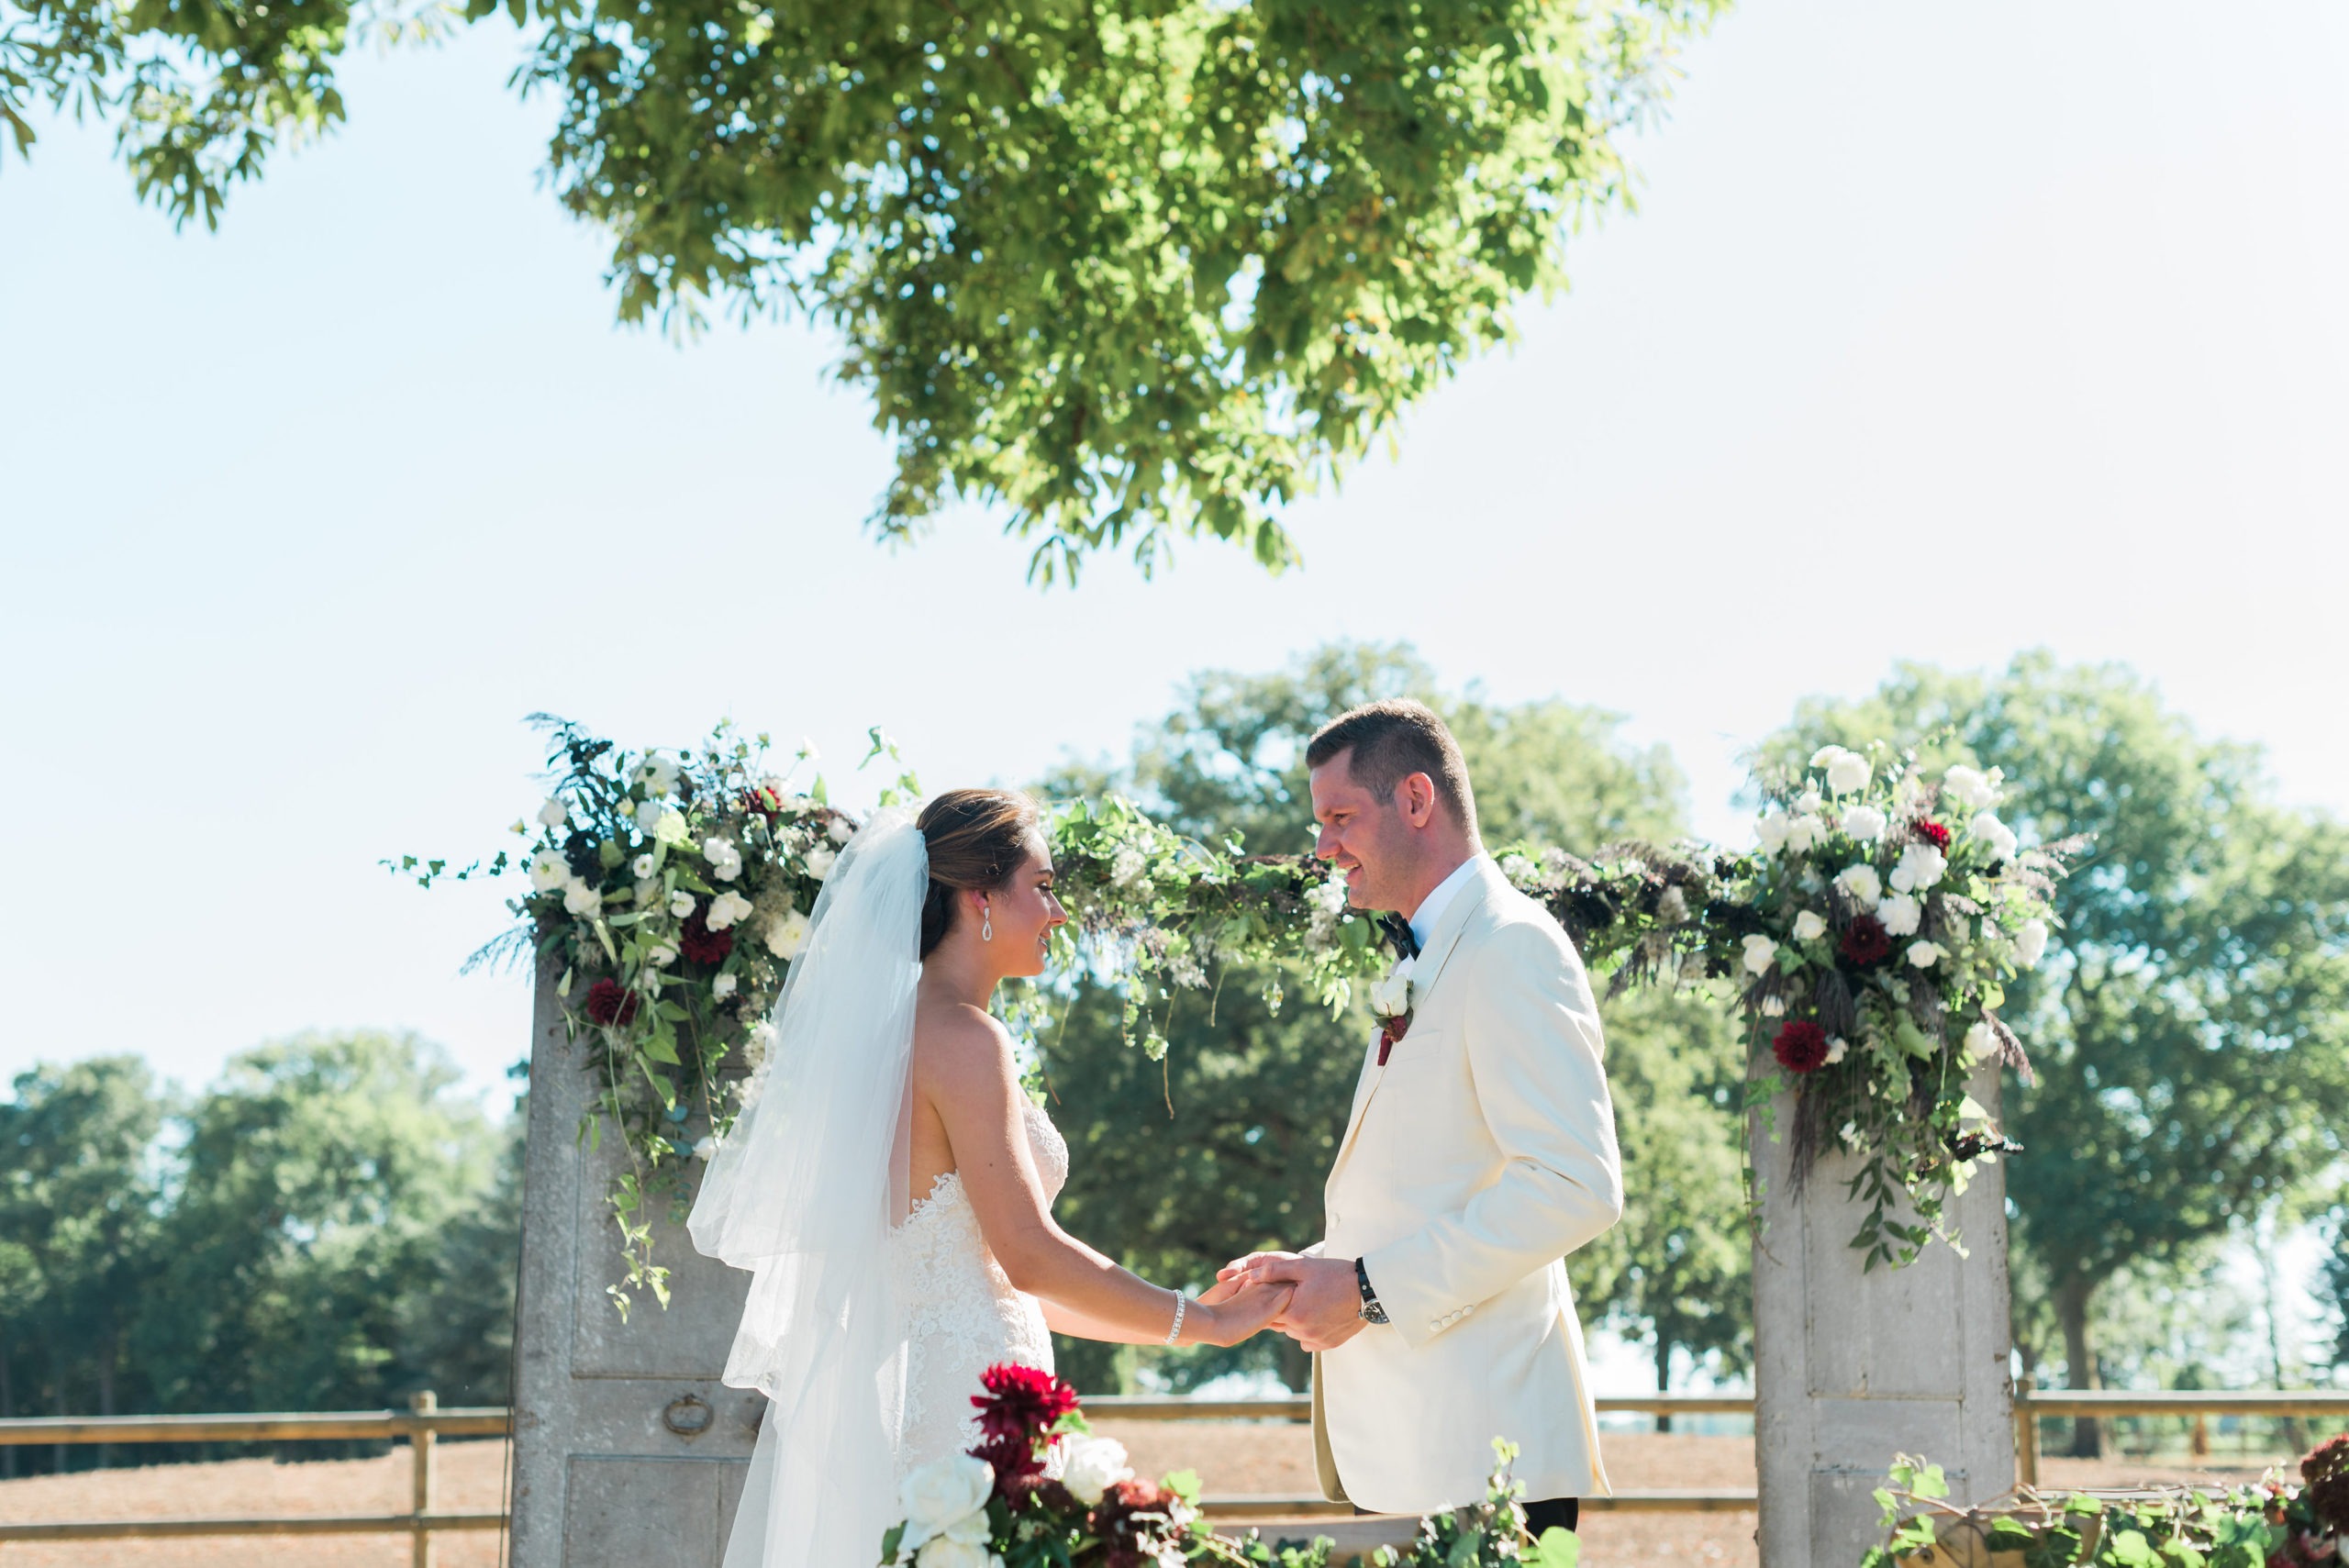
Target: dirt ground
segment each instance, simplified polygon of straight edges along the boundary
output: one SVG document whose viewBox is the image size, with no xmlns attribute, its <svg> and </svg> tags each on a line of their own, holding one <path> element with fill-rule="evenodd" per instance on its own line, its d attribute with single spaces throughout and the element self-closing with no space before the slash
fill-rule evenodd
<svg viewBox="0 0 2349 1568">
<path fill-rule="evenodd" d="M 380 1459 L 285 1463 L 262 1460 L 125 1469 L 0 1482 L 0 1521 L 395 1513 L 408 1507 L 410 1470 L 405 1451 Z M 409 1545 L 403 1536 L 349 1536 L 0 1544 L 2 1568 L 406 1568 Z M 1184 1467 L 1199 1471 L 1208 1493 L 1315 1494 L 1309 1429 L 1293 1425 L 1102 1421 L 1096 1429 L 1127 1444 L 1137 1470 L 1151 1476 Z M 1585 1562 L 1594 1568 L 1703 1568 L 1755 1563 L 1753 1513 L 1592 1515 L 1584 1520 Z M 1608 1435 L 1604 1456 L 1617 1489 L 1730 1489 L 1754 1485 L 1750 1439 L 1631 1433 Z M 504 1444 L 482 1441 L 441 1444 L 435 1505 L 449 1511 L 495 1510 L 502 1498 Z M 2043 1463 L 2043 1483 L 2055 1485 L 2119 1485 L 2141 1481 L 2255 1480 L 2257 1470 L 2198 1471 L 2129 1463 L 2050 1459 Z M 498 1568 L 498 1537 L 484 1531 L 441 1537 L 437 1558 L 443 1568 Z"/>
</svg>

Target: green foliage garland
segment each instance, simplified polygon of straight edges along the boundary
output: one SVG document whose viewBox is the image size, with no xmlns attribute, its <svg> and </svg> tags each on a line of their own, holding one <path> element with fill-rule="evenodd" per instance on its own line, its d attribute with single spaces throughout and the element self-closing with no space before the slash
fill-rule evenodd
<svg viewBox="0 0 2349 1568">
<path fill-rule="evenodd" d="M 1874 1201 L 1860 1240 L 1875 1262 L 1907 1262 L 1937 1230 L 1943 1195 L 2007 1143 L 1965 1085 L 1976 1060 L 2021 1051 L 1994 1013 L 2025 923 L 2046 934 L 2045 894 L 2065 845 L 2027 851 L 1978 817 L 1953 840 L 1932 884 L 1920 887 L 1907 964 L 1831 951 L 1877 906 L 1851 894 L 1854 870 L 1881 862 L 1896 888 L 1920 856 L 1934 792 L 1916 766 L 1865 765 L 1865 788 L 1845 776 L 1861 760 L 1830 747 L 1820 778 L 1772 783 L 1759 854 L 1620 844 L 1585 861 L 1553 848 L 1503 846 L 1497 862 L 1511 884 L 1553 913 L 1594 970 L 1620 987 L 1643 981 L 1723 991 L 1735 976 L 1754 1029 L 1778 1018 L 1777 1061 L 1748 1083 L 1749 1107 L 1787 1082 L 1797 1090 L 1798 1171 L 1819 1153 L 1823 1118 L 1844 1118 L 1837 1139 L 1863 1161 L 1852 1184 Z M 617 1129 L 629 1156 L 609 1194 L 628 1269 L 610 1293 L 623 1315 L 640 1290 L 667 1304 L 667 1272 L 651 1255 L 654 1207 L 685 1207 L 692 1163 L 710 1154 L 760 1084 L 785 969 L 805 939 L 808 910 L 856 821 L 829 803 L 820 776 L 801 791 L 767 767 L 765 738 L 743 739 L 722 723 L 697 751 L 631 752 L 545 715 L 554 784 L 535 822 L 514 824 L 530 849 L 459 869 L 410 857 L 384 863 L 428 886 L 441 875 L 527 873 L 531 890 L 510 904 L 522 924 L 493 947 L 555 966 L 570 1038 L 589 1042 L 601 1087 L 582 1137 Z M 1280 959 L 1301 962 L 1312 1000 L 1342 1011 L 1355 984 L 1390 971 L 1391 955 L 1375 922 L 1347 907 L 1343 884 L 1308 856 L 1248 856 L 1179 835 L 1119 796 L 1060 804 L 1047 823 L 1060 895 L 1073 916 L 1054 949 L 1063 974 L 1083 964 L 1123 989 L 1125 1034 L 1158 1061 L 1167 1047 L 1154 1007 L 1241 963 L 1266 973 L 1266 1005 L 1280 1006 Z M 1835 1027 L 1847 1048 L 1830 1061 L 1793 1062 L 1785 1047 L 1787 1021 Z M 900 770 L 883 805 L 918 796 L 918 783 L 877 728 L 866 763 L 885 757 Z M 1020 1010 L 1065 1005 L 1048 981 Z"/>
</svg>

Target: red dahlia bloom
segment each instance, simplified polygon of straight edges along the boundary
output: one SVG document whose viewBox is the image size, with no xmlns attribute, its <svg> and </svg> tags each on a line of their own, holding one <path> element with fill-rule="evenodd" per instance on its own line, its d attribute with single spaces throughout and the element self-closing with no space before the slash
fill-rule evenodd
<svg viewBox="0 0 2349 1568">
<path fill-rule="evenodd" d="M 1042 1478 L 1043 1462 L 1038 1457 L 1036 1440 L 1025 1435 L 1009 1435 L 987 1439 L 967 1452 L 986 1462 L 996 1473 L 997 1493 L 1016 1508 L 1019 1498 Z"/>
<path fill-rule="evenodd" d="M 1828 1040 L 1824 1030 L 1817 1022 L 1805 1019 L 1788 1019 L 1778 1030 L 1773 1043 L 1774 1054 L 1782 1066 L 1793 1073 L 1807 1073 L 1824 1064 L 1829 1050 Z"/>
<path fill-rule="evenodd" d="M 1920 839 L 1931 843 L 1938 850 L 1946 851 L 1952 840 L 1951 830 L 1945 826 L 1930 818 L 1920 817 L 1911 824 L 1912 832 Z"/>
<path fill-rule="evenodd" d="M 1034 1439 L 1078 1405 L 1077 1395 L 1070 1385 L 1052 1373 L 1017 1363 L 1000 1363 L 987 1368 L 980 1379 L 987 1393 L 971 1399 L 980 1412 L 981 1430 L 986 1439 L 1011 1438 Z"/>
<path fill-rule="evenodd" d="M 596 982 L 590 988 L 584 1000 L 584 1009 L 590 1018 L 597 1024 L 625 1026 L 633 1021 L 640 1001 L 634 993 L 624 990 L 617 982 L 607 978 Z"/>
<path fill-rule="evenodd" d="M 2320 1519 L 2336 1532 L 2349 1532 L 2349 1434 L 2322 1444 L 2305 1457 L 2299 1465 L 2306 1486 L 2304 1496 Z"/>
<path fill-rule="evenodd" d="M 1841 949 L 1844 956 L 1864 968 L 1881 961 L 1891 952 L 1891 938 L 1881 922 L 1874 915 L 1861 914 L 1853 918 L 1842 938 Z"/>
<path fill-rule="evenodd" d="M 679 943 L 680 953 L 689 962 L 712 965 L 721 963 L 731 951 L 734 940 L 731 929 L 711 931 L 706 922 L 706 906 L 697 903 L 694 911 L 683 924 Z"/>
</svg>

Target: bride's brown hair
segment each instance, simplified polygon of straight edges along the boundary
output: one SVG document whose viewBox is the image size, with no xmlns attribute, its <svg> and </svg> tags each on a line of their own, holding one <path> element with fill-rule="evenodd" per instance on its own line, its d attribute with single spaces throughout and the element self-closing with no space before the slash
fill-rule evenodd
<svg viewBox="0 0 2349 1568">
<path fill-rule="evenodd" d="M 1030 839 L 1041 822 L 1041 811 L 1033 798 L 1017 792 L 985 789 L 956 789 L 941 793 L 926 805 L 916 821 L 928 851 L 930 883 L 922 911 L 920 955 L 925 960 L 951 929 L 958 891 L 996 891 L 1011 880 L 1030 855 Z"/>
</svg>

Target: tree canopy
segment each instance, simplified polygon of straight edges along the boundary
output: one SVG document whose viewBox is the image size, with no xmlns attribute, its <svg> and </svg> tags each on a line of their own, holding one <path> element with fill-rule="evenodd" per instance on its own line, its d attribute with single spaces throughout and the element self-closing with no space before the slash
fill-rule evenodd
<svg viewBox="0 0 2349 1568">
<path fill-rule="evenodd" d="M 841 338 L 841 376 L 871 394 L 896 466 L 871 521 L 883 536 L 906 538 L 956 496 L 998 507 L 1042 580 L 1073 575 L 1094 550 L 1127 547 L 1147 571 L 1184 534 L 1231 540 L 1274 569 L 1296 558 L 1278 509 L 1333 476 L 1470 355 L 1511 338 L 1518 298 L 1561 285 L 1564 240 L 1581 220 L 1629 197 L 1622 135 L 1664 93 L 1675 48 L 1709 23 L 1724 0 L 1480 0 L 1335 7 L 1299 0 L 993 0 L 781 5 L 751 0 L 504 0 L 534 49 L 522 80 L 560 105 L 549 161 L 564 206 L 608 234 L 620 315 L 699 321 L 707 306 L 806 311 Z M 275 145 L 328 130 L 343 117 L 335 65 L 356 36 L 416 28 L 432 13 L 392 0 L 239 0 L 189 6 L 161 0 L 0 0 L 0 119 L 24 153 L 33 103 L 70 104 L 113 125 L 142 196 L 216 225 L 229 185 L 257 176 Z M 499 0 L 467 0 L 473 19 L 498 14 Z"/>
</svg>

